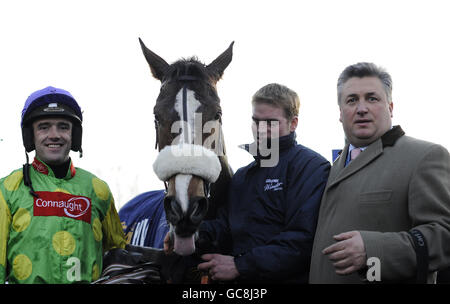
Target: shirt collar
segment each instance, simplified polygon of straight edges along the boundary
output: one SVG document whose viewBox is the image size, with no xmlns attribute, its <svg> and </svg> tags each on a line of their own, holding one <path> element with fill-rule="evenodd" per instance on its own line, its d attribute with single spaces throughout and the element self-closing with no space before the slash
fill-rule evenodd
<svg viewBox="0 0 450 304">
<path fill-rule="evenodd" d="M 349 154 L 353 149 L 357 148 L 351 144 L 349 146 Z M 358 148 L 362 150 L 360 151 L 363 151 L 368 147 L 366 146 L 362 147 L 360 147 Z"/>
</svg>

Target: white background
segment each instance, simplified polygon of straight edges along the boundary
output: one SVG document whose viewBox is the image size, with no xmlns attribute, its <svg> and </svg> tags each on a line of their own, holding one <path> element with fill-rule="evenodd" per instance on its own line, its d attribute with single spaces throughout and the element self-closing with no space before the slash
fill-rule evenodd
<svg viewBox="0 0 450 304">
<path fill-rule="evenodd" d="M 344 140 L 336 98 L 336 78 L 347 65 L 368 60 L 384 67 L 393 77 L 394 124 L 400 124 L 408 135 L 439 143 L 450 150 L 449 125 L 450 48 L 449 39 L 450 20 L 448 1 L 347 1 L 249 1 L 205 1 L 114 1 L 110 0 L 72 1 L 1 1 L 0 13 L 0 176 L 5 176 L 24 163 L 25 157 L 21 139 L 20 114 L 26 98 L 34 91 L 50 85 L 69 90 L 84 110 L 83 158 L 79 159 L 78 153 L 71 153 L 75 165 L 90 171 L 107 181 L 115 197 L 118 209 L 136 194 L 164 187 L 152 171 L 152 164 L 156 156 L 153 107 L 159 91 L 159 81 L 153 78 L 139 46 L 138 37 L 142 38 L 148 47 L 170 63 L 180 58 L 195 55 L 208 65 L 235 40 L 234 58 L 217 87 L 222 106 L 224 132 L 229 160 L 234 170 L 250 162 L 252 158 L 236 146 L 251 141 L 251 96 L 257 89 L 270 82 L 281 83 L 297 91 L 301 100 L 300 121 L 297 133 L 299 142 L 317 151 L 331 161 L 331 148 L 343 148 Z"/>
</svg>

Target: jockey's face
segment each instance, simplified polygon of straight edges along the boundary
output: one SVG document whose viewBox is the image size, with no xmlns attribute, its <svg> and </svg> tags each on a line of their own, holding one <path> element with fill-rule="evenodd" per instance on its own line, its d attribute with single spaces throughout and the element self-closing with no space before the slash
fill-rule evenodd
<svg viewBox="0 0 450 304">
<path fill-rule="evenodd" d="M 69 159 L 69 153 L 71 148 L 72 138 L 72 122 L 64 118 L 42 118 L 44 119 L 39 119 L 33 122 L 33 127 L 34 141 L 36 152 L 36 156 L 41 160 L 50 165 L 58 165 L 63 163 Z"/>
</svg>

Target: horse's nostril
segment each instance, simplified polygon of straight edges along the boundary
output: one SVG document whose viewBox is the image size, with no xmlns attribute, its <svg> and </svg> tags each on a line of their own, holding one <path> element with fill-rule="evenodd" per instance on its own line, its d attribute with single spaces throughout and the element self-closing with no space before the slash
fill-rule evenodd
<svg viewBox="0 0 450 304">
<path fill-rule="evenodd" d="M 189 217 L 193 223 L 200 223 L 206 215 L 208 207 L 207 200 L 205 197 L 196 197 L 191 200 L 191 202 L 190 207 L 188 211 Z"/>
<path fill-rule="evenodd" d="M 164 199 L 164 206 L 166 214 L 166 218 L 171 224 L 175 224 L 179 222 L 182 218 L 183 214 L 182 210 L 180 206 L 176 200 L 175 197 L 171 196 L 166 196 Z"/>
</svg>

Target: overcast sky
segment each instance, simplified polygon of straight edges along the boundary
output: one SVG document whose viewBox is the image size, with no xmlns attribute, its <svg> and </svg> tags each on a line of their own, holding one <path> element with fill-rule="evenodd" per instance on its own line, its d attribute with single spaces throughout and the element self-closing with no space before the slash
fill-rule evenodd
<svg viewBox="0 0 450 304">
<path fill-rule="evenodd" d="M 234 171 L 253 159 L 236 146 L 251 141 L 251 96 L 257 89 L 270 82 L 281 83 L 298 92 L 301 102 L 299 125 L 297 132 L 299 142 L 317 151 L 331 161 L 331 149 L 343 148 L 344 138 L 336 98 L 336 78 L 347 65 L 362 61 L 371 61 L 386 68 L 393 78 L 394 124 L 400 124 L 408 135 L 438 143 L 450 150 L 449 123 L 450 46 L 449 41 L 450 18 L 448 1 L 282 1 L 212 1 L 148 1 L 0 1 L 0 104 L 0 177 L 5 176 L 25 162 L 20 126 L 20 114 L 27 96 L 34 91 L 50 85 L 68 90 L 78 101 L 84 112 L 83 159 L 71 151 L 75 165 L 90 171 L 109 183 L 118 209 L 131 198 L 142 192 L 164 188 L 151 169 L 156 156 L 153 109 L 159 90 L 159 81 L 153 78 L 139 46 L 138 37 L 142 38 L 148 47 L 170 63 L 180 58 L 195 55 L 208 65 L 235 40 L 234 57 L 218 86 L 223 114 L 223 125 L 228 157 Z"/>
</svg>

